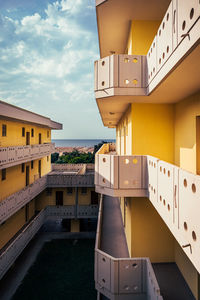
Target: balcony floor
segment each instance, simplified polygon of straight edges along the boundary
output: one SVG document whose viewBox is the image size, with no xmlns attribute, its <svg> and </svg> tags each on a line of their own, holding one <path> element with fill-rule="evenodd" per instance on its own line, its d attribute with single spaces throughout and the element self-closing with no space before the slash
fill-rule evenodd
<svg viewBox="0 0 200 300">
<path fill-rule="evenodd" d="M 125 235 L 122 218 L 120 206 L 118 197 L 116 198 L 108 196 L 104 196 L 103 203 L 102 229 L 102 233 L 100 249 L 110 255 L 116 258 L 124 258 L 129 257 L 129 254 Z"/>
<path fill-rule="evenodd" d="M 158 283 L 160 287 L 161 295 L 162 295 L 164 300 L 195 300 L 195 299 L 190 290 L 187 284 L 177 266 L 175 263 L 155 263 L 153 264 L 152 264 Z"/>
</svg>

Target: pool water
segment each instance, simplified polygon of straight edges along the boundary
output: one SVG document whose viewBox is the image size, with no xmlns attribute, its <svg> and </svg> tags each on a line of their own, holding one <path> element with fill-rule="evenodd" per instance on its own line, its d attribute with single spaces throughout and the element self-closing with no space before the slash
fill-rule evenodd
<svg viewBox="0 0 200 300">
<path fill-rule="evenodd" d="M 85 239 L 73 240 L 67 239 L 69 240 L 53 240 L 45 243 L 36 260 L 26 275 L 21 285 L 20 285 L 12 299 L 15 300 L 39 300 L 43 299 L 54 300 L 92 300 L 97 298 L 94 281 L 94 247 L 95 241 L 92 239 Z"/>
</svg>

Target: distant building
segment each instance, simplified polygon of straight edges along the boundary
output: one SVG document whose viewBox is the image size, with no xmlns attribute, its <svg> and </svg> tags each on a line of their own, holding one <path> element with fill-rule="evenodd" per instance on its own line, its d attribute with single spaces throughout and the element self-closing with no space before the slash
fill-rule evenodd
<svg viewBox="0 0 200 300">
<path fill-rule="evenodd" d="M 116 145 L 104 145 L 96 155 L 95 174 L 96 192 L 103 194 L 99 219 L 99 226 L 96 247 L 95 274 L 96 287 L 99 293 L 98 298 L 105 296 L 110 299 L 181 299 L 200 299 L 200 220 L 199 216 L 200 202 L 200 36 L 200 2 L 196 0 L 189 1 L 183 0 L 155 0 L 151 1 L 141 0 L 96 0 L 97 21 L 100 53 L 100 59 L 95 62 L 95 97 L 103 123 L 107 127 L 116 128 Z M 117 213 L 121 206 L 121 213 Z"/>
<path fill-rule="evenodd" d="M 97 218 L 98 208 L 98 196 L 94 190 L 94 166 L 81 164 L 77 165 L 51 165 L 51 154 L 55 149 L 55 145 L 51 143 L 51 129 L 62 129 L 62 125 L 48 118 L 0 101 L 0 196 L 0 280 L 4 275 L 28 243 L 46 220 L 57 219 L 68 219 L 68 230 L 72 232 L 79 232 L 80 228 L 80 219 Z"/>
</svg>

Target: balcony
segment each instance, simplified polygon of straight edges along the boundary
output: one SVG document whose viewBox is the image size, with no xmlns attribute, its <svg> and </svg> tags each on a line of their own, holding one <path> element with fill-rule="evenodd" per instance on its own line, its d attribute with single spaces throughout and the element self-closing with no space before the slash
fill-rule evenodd
<svg viewBox="0 0 200 300">
<path fill-rule="evenodd" d="M 66 205 L 62 206 L 47 206 L 46 209 L 46 216 L 51 219 L 64 218 L 68 219 L 72 219 L 79 218 L 77 219 L 86 218 L 97 218 L 99 206 L 97 205 Z"/>
<path fill-rule="evenodd" d="M 4 222 L 21 208 L 28 203 L 40 193 L 47 187 L 47 181 L 46 176 L 42 176 L 44 177 L 40 178 L 33 183 L 29 185 L 17 192 L 8 197 L 0 202 L 0 224 Z"/>
<path fill-rule="evenodd" d="M 146 156 L 131 156 L 125 155 L 121 156 L 116 154 L 114 144 L 105 144 L 97 153 L 95 157 L 95 189 L 97 193 L 108 195 L 115 197 L 143 197 L 148 196 L 147 179 L 147 169 Z"/>
<path fill-rule="evenodd" d="M 96 156 L 95 173 L 95 185 L 96 191 L 105 195 L 114 195 L 124 197 L 148 197 L 151 202 L 162 218 L 186 254 L 194 265 L 196 269 L 200 272 L 199 250 L 200 248 L 200 224 L 198 210 L 199 212 L 200 182 L 200 176 L 192 174 L 176 166 L 160 160 L 157 158 L 149 156 L 117 156 L 112 152 L 109 154 L 110 149 L 113 149 L 113 145 L 105 144 L 99 151 Z M 132 163 L 134 159 L 137 159 L 137 164 Z M 128 163 L 125 162 L 128 158 Z M 126 189 L 124 185 L 126 183 Z M 107 152 L 107 154 L 102 154 Z"/>
<path fill-rule="evenodd" d="M 45 211 L 43 210 L 37 215 L 16 234 L 9 244 L 4 247 L 0 252 L 0 280 L 12 265 L 17 258 L 28 244 L 33 237 L 37 232 L 41 226 L 42 226 L 45 219 Z"/>
<path fill-rule="evenodd" d="M 55 172 L 52 172 L 48 174 L 47 179 L 47 183 L 48 187 L 90 187 L 94 187 L 94 174 L 77 175 L 75 174 L 67 174 L 64 172 L 60 172 L 56 174 Z"/>
<path fill-rule="evenodd" d="M 96 237 L 95 252 L 95 283 L 98 293 L 103 295 L 112 300 L 116 299 L 121 300 L 130 299 L 134 298 L 139 299 L 155 299 L 159 300 L 163 299 L 160 294 L 160 290 L 151 264 L 148 258 L 129 258 L 128 250 L 124 231 L 119 203 L 118 199 L 107 196 L 106 195 L 104 200 L 101 200 L 100 205 Z"/>
<path fill-rule="evenodd" d="M 193 94 L 199 90 L 200 82 L 198 71 L 200 67 L 200 47 L 199 43 L 200 39 L 200 5 L 198 0 L 186 1 L 177 0 L 172 0 L 166 12 L 159 28 L 146 56 L 131 55 L 125 54 L 107 56 L 95 62 L 95 95 L 100 113 L 105 126 L 116 126 L 129 104 L 133 102 L 147 103 L 175 103 Z M 104 24 L 104 16 L 103 11 L 107 11 L 106 15 L 113 14 L 112 8 L 113 4 L 104 3 L 97 8 L 102 14 L 98 22 Z M 115 10 L 116 16 L 118 9 L 124 5 L 123 1 L 118 0 L 118 4 L 121 2 L 121 6 L 116 4 Z M 108 36 L 108 32 L 113 26 L 105 28 L 106 32 L 102 32 L 101 36 Z M 122 15 L 118 11 L 118 18 L 125 18 L 128 13 Z M 126 6 L 130 6 L 135 5 L 130 1 L 126 1 Z M 123 22 L 128 24 L 130 17 Z M 122 53 L 120 50 L 115 53 Z M 132 7 L 133 12 L 136 10 Z M 99 28 L 100 32 L 103 29 Z M 141 14 L 143 9 L 141 7 Z M 145 3 L 145 6 L 149 4 Z"/>
<path fill-rule="evenodd" d="M 33 160 L 49 155 L 55 151 L 55 144 L 51 143 L 46 143 L 48 144 L 39 144 L 23 146 L 22 146 L 0 147 L 0 169 L 11 167 L 17 165 L 21 163 L 27 162 L 31 160 Z"/>
</svg>

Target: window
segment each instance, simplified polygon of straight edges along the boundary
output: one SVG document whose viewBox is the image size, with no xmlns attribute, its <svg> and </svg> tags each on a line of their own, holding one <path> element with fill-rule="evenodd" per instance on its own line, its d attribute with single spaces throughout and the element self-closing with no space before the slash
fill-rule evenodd
<svg viewBox="0 0 200 300">
<path fill-rule="evenodd" d="M 31 137 L 34 137 L 34 129 L 32 127 L 31 132 Z"/>
<path fill-rule="evenodd" d="M 72 194 L 73 192 L 73 188 L 71 187 L 67 187 L 67 194 Z"/>
<path fill-rule="evenodd" d="M 52 188 L 46 188 L 46 195 L 48 196 L 52 195 Z"/>
<path fill-rule="evenodd" d="M 26 164 L 22 163 L 21 168 L 22 173 L 24 173 L 25 169 L 25 165 Z"/>
<path fill-rule="evenodd" d="M 81 187 L 81 194 L 87 194 L 87 188 L 85 187 Z"/>
<path fill-rule="evenodd" d="M 31 169 L 35 168 L 34 167 L 34 161 L 31 161 Z"/>
<path fill-rule="evenodd" d="M 47 156 L 47 163 L 49 160 L 49 156 Z"/>
<path fill-rule="evenodd" d="M 5 180 L 6 180 L 6 169 L 2 169 L 2 181 Z"/>
<path fill-rule="evenodd" d="M 25 137 L 25 127 L 22 127 L 22 137 Z"/>
<path fill-rule="evenodd" d="M 7 134 L 7 125 L 6 124 L 2 124 L 2 136 L 6 136 Z"/>
<path fill-rule="evenodd" d="M 47 138 L 49 138 L 49 131 L 47 131 Z"/>
</svg>

